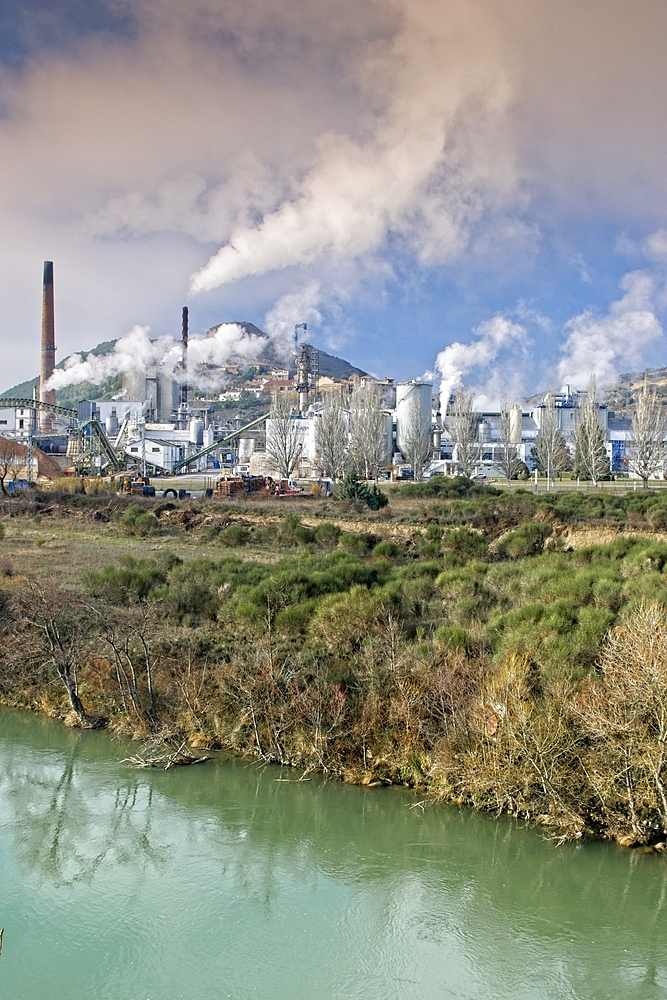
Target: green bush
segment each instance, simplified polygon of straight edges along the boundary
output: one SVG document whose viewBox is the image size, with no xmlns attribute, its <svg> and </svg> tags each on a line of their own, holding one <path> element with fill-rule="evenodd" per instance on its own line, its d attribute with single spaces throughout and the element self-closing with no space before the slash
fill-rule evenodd
<svg viewBox="0 0 667 1000">
<path fill-rule="evenodd" d="M 315 539 L 318 544 L 327 547 L 333 547 L 338 544 L 341 534 L 341 529 L 336 525 L 330 522 L 324 522 L 314 532 Z"/>
<path fill-rule="evenodd" d="M 373 555 L 383 557 L 390 559 L 396 559 L 401 553 L 401 549 L 397 544 L 389 540 L 384 540 L 373 547 Z"/>
<path fill-rule="evenodd" d="M 166 583 L 167 577 L 166 571 L 153 560 L 144 559 L 136 560 L 127 555 L 121 561 L 121 566 L 107 565 L 100 570 L 88 573 L 85 579 L 87 590 L 95 597 L 101 598 L 114 605 L 126 605 L 133 599 L 145 600 L 159 588 Z"/>
<path fill-rule="evenodd" d="M 480 533 L 472 531 L 466 528 L 456 528 L 444 532 L 441 545 L 447 564 L 451 566 L 462 566 L 471 559 L 483 559 L 488 558 L 488 543 Z"/>
<path fill-rule="evenodd" d="M 375 535 L 368 533 L 342 533 L 339 540 L 339 544 L 344 551 L 350 554 L 361 556 L 365 555 L 379 543 L 380 539 Z"/>
<path fill-rule="evenodd" d="M 469 647 L 470 641 L 470 636 L 468 630 L 463 627 L 454 625 L 455 626 L 441 626 L 436 630 L 435 635 L 436 641 L 446 648 L 455 651 L 465 651 Z"/>
<path fill-rule="evenodd" d="M 359 480 L 358 475 L 354 470 L 348 470 L 345 475 L 334 495 L 336 499 L 347 499 L 356 500 L 364 503 L 373 510 L 377 510 L 387 505 L 389 501 L 387 496 L 374 484 L 369 486 L 366 482 Z"/>
<path fill-rule="evenodd" d="M 288 514 L 281 520 L 277 540 L 279 545 L 286 547 L 295 547 L 299 545 L 306 545 L 315 542 L 315 533 L 313 530 L 301 525 L 297 514 Z"/>
<path fill-rule="evenodd" d="M 140 504 L 132 504 L 123 514 L 120 519 L 121 524 L 127 533 L 136 536 L 145 537 L 156 532 L 159 528 L 159 524 L 157 518 Z"/>
<path fill-rule="evenodd" d="M 498 543 L 497 550 L 500 555 L 515 559 L 541 553 L 547 538 L 552 532 L 551 524 L 541 523 L 526 523 L 515 530 L 506 534 Z"/>
<path fill-rule="evenodd" d="M 250 531 L 244 526 L 237 524 L 230 524 L 219 533 L 219 539 L 222 544 L 229 547 L 239 547 L 245 545 L 249 542 L 251 535 Z"/>
</svg>

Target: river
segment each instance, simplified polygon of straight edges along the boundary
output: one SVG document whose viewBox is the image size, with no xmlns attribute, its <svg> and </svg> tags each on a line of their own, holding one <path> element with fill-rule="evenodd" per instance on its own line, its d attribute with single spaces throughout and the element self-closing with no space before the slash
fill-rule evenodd
<svg viewBox="0 0 667 1000">
<path fill-rule="evenodd" d="M 512 822 L 445 806 L 423 807 L 414 793 L 396 789 L 362 789 L 316 778 L 296 783 L 294 772 L 226 759 L 169 772 L 136 771 L 118 762 L 128 748 L 102 733 L 72 731 L 36 715 L 0 709 L 0 925 L 6 929 L 0 963 L 0 1000 L 344 1000 L 511 1000 L 573 998 L 643 1000 L 667 996 L 667 858 L 633 853 L 602 843 L 557 846 Z"/>
</svg>

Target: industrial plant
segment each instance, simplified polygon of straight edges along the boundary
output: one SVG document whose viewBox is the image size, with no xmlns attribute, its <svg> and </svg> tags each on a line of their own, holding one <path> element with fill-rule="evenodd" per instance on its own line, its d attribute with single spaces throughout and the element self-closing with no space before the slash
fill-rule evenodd
<svg viewBox="0 0 667 1000">
<path fill-rule="evenodd" d="M 287 354 L 276 353 L 269 338 L 250 323 L 236 325 L 263 347 L 250 358 L 231 355 L 214 369 L 209 364 L 202 384 L 202 364 L 191 362 L 188 307 L 182 309 L 180 349 L 176 366 L 155 361 L 122 372 L 120 388 L 110 398 L 77 400 L 76 405 L 59 405 L 52 385 L 56 364 L 53 262 L 45 261 L 43 274 L 40 382 L 31 395 L 0 396 L 0 440 L 15 442 L 14 479 L 28 481 L 65 475 L 110 476 L 130 473 L 140 478 L 205 473 L 223 480 L 256 478 L 268 482 L 313 482 L 326 489 L 346 467 L 343 459 L 335 469 L 323 456 L 323 427 L 333 406 L 338 414 L 342 449 L 351 465 L 356 421 L 368 429 L 368 416 L 359 411 L 360 401 L 375 410 L 373 461 L 357 471 L 392 480 L 456 474 L 462 471 L 461 451 L 448 414 L 454 400 L 440 400 L 431 381 L 379 379 L 308 344 L 306 323 L 297 325 L 293 345 Z M 475 449 L 473 474 L 492 478 L 503 476 L 503 451 L 510 443 L 515 452 L 517 473 L 526 478 L 536 470 L 536 441 L 549 406 L 566 449 L 571 455 L 584 394 L 565 386 L 561 392 L 536 401 L 528 409 L 514 404 L 507 410 L 509 434 L 504 431 L 501 411 L 471 413 Z M 598 412 L 611 474 L 627 472 L 631 422 L 599 403 Z M 281 456 L 276 441 L 288 431 L 291 454 Z M 200 390 L 218 383 L 215 393 Z"/>
</svg>

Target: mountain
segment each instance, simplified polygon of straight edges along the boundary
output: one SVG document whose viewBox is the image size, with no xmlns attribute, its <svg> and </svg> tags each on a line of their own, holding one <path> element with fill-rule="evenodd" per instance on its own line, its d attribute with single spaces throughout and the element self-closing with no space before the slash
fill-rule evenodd
<svg viewBox="0 0 667 1000">
<path fill-rule="evenodd" d="M 261 338 L 266 341 L 266 347 L 258 358 L 251 360 L 247 358 L 229 358 L 230 361 L 239 361 L 247 366 L 252 365 L 283 366 L 295 371 L 295 359 L 286 341 L 283 349 L 263 331 L 252 323 L 243 321 L 236 324 L 244 330 L 247 335 Z M 109 399 L 121 389 L 121 375 L 107 377 L 101 384 L 81 383 L 57 390 L 56 396 L 58 404 L 74 406 L 82 399 Z M 345 380 L 355 373 L 361 377 L 368 373 L 344 360 L 319 349 L 319 375 Z M 34 388 L 39 389 L 39 375 L 0 392 L 0 398 L 9 397 L 32 398 Z M 83 354 L 104 355 L 112 353 L 116 340 L 101 342 L 89 351 L 79 352 Z M 206 336 L 211 338 L 219 327 L 215 326 L 208 330 Z M 67 358 L 58 363 L 56 367 L 60 369 L 64 368 Z"/>
<path fill-rule="evenodd" d="M 91 383 L 82 383 L 57 390 L 56 399 L 58 404 L 66 406 L 70 405 L 75 407 L 79 400 L 109 398 L 121 389 L 121 376 L 113 376 L 103 381 L 102 385 L 95 385 Z M 4 397 L 14 397 L 32 399 L 34 387 L 39 392 L 39 375 L 34 378 L 20 383 L 0 392 L 0 400 Z M 104 355 L 112 353 L 116 340 L 99 343 L 89 351 L 80 352 L 85 354 Z M 67 360 L 67 356 L 57 364 L 56 368 L 60 369 L 64 368 Z"/>
<path fill-rule="evenodd" d="M 291 344 L 286 338 L 281 342 L 269 337 L 269 335 L 253 324 L 245 321 L 229 321 L 242 328 L 247 335 L 264 339 L 266 343 L 266 347 L 258 357 L 250 361 L 246 358 L 230 358 L 229 361 L 240 361 L 247 365 L 251 364 L 280 365 L 287 367 L 292 372 L 296 372 L 296 364 Z M 355 374 L 362 376 L 369 374 L 345 360 L 329 354 L 318 347 L 319 357 L 319 375 L 340 379 L 346 379 Z M 209 329 L 205 337 L 213 337 L 217 329 L 224 324 L 219 324 Z"/>
</svg>

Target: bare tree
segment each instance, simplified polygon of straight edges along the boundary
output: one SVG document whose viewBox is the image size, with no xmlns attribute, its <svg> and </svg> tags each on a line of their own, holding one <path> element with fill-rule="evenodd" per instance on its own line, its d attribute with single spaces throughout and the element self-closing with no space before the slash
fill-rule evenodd
<svg viewBox="0 0 667 1000">
<path fill-rule="evenodd" d="M 445 423 L 455 446 L 456 460 L 463 475 L 470 477 L 474 474 L 480 455 L 480 447 L 477 427 L 478 423 L 477 418 L 473 410 L 473 396 L 471 390 L 467 388 L 461 388 L 456 394 L 451 412 L 447 417 Z"/>
<path fill-rule="evenodd" d="M 381 396 L 378 387 L 370 384 L 356 386 L 352 394 L 350 405 L 350 432 L 351 436 L 350 443 L 351 459 L 358 472 L 363 474 L 366 479 L 375 478 L 387 460 L 386 431 L 386 418 L 382 408 Z"/>
<path fill-rule="evenodd" d="M 409 400 L 407 419 L 401 430 L 401 451 L 412 469 L 415 482 L 422 478 L 423 472 L 431 457 L 432 451 L 430 436 L 431 414 L 427 411 L 421 396 L 414 392 Z"/>
<path fill-rule="evenodd" d="M 533 453 L 539 470 L 547 477 L 548 484 L 553 482 L 555 475 L 568 467 L 570 458 L 565 441 L 559 426 L 558 416 L 556 412 L 554 396 L 547 392 L 541 412 L 540 423 Z"/>
<path fill-rule="evenodd" d="M 15 597 L 13 605 L 15 627 L 23 639 L 26 659 L 33 659 L 54 669 L 66 691 L 71 708 L 81 722 L 88 725 L 95 721 L 88 716 L 80 696 L 78 686 L 78 674 L 82 661 L 86 658 L 90 631 L 90 620 L 87 610 L 73 595 L 62 592 L 53 583 L 42 585 L 29 581 L 25 588 Z"/>
<path fill-rule="evenodd" d="M 15 479 L 18 471 L 16 467 L 16 461 L 19 450 L 17 443 L 13 440 L 6 438 L 0 438 L 0 491 L 5 497 L 9 496 L 5 484 L 6 480 L 13 477 Z"/>
<path fill-rule="evenodd" d="M 630 470 L 642 479 L 644 488 L 647 489 L 650 477 L 664 468 L 665 456 L 665 438 L 667 434 L 667 416 L 663 405 L 658 398 L 655 389 L 650 389 L 646 375 L 638 396 L 632 420 L 632 438 L 630 448 Z"/>
<path fill-rule="evenodd" d="M 298 467 L 303 451 L 303 444 L 300 421 L 293 415 L 291 401 L 283 394 L 277 392 L 274 396 L 271 415 L 267 428 L 267 456 L 274 462 L 280 478 L 289 479 Z"/>
<path fill-rule="evenodd" d="M 344 410 L 338 401 L 331 399 L 326 402 L 317 421 L 315 439 L 317 461 L 325 475 L 335 481 L 344 473 L 349 461 L 349 435 L 348 424 Z"/>
<path fill-rule="evenodd" d="M 517 477 L 523 463 L 518 455 L 518 442 L 514 440 L 515 436 L 512 424 L 512 413 L 506 398 L 502 401 L 501 408 L 499 426 L 500 460 L 499 464 L 502 472 L 508 483 Z"/>
<path fill-rule="evenodd" d="M 609 473 L 609 462 L 605 446 L 603 433 L 599 418 L 599 409 L 596 400 L 596 376 L 592 374 L 589 381 L 587 396 L 585 404 L 581 409 L 581 416 L 576 430 L 575 447 L 575 471 L 591 481 L 594 487 L 597 486 L 598 480 Z"/>
</svg>

